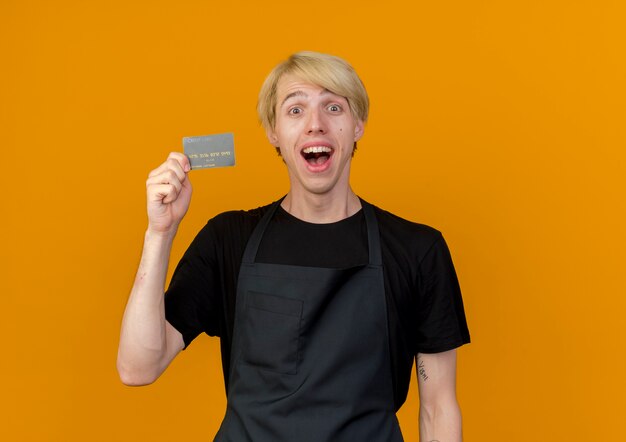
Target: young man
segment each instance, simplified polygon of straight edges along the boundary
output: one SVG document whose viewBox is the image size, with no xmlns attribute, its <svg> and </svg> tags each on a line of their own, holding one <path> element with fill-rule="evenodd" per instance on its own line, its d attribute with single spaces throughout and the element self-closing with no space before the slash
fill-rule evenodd
<svg viewBox="0 0 626 442">
<path fill-rule="evenodd" d="M 117 365 L 123 383 L 142 386 L 156 380 L 175 356 L 201 332 L 220 337 L 228 404 L 226 415 L 215 440 L 243 442 L 403 441 L 395 413 L 405 401 L 414 357 L 417 361 L 420 402 L 420 438 L 425 441 L 461 441 L 461 416 L 455 395 L 456 348 L 470 341 L 461 295 L 447 246 L 438 230 L 399 218 L 360 199 L 349 186 L 351 160 L 368 116 L 368 96 L 358 76 L 344 60 L 323 54 L 302 51 L 276 67 L 267 78 L 259 97 L 258 112 L 268 137 L 286 163 L 291 188 L 283 199 L 255 210 L 224 213 L 210 220 L 197 236 L 178 265 L 165 297 L 163 293 L 171 245 L 179 224 L 187 210 L 191 195 L 188 158 L 173 152 L 163 164 L 150 173 L 147 183 L 149 221 L 142 258 L 123 320 Z"/>
</svg>

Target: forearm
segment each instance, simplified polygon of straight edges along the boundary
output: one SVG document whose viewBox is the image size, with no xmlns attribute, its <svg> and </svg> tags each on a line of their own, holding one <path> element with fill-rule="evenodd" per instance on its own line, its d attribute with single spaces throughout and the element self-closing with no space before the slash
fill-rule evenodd
<svg viewBox="0 0 626 442">
<path fill-rule="evenodd" d="M 420 405 L 419 418 L 419 433 L 421 442 L 462 442 L 462 419 L 460 409 L 456 400 L 452 398 L 437 405 Z"/>
<path fill-rule="evenodd" d="M 167 350 L 166 331 L 166 325 L 163 296 L 169 258 L 174 234 L 158 234 L 147 231 L 140 263 L 132 290 L 128 300 L 122 323 L 118 356 L 118 370 L 124 383 L 131 384 L 143 384 L 153 382 L 163 369 L 162 362 Z"/>
</svg>

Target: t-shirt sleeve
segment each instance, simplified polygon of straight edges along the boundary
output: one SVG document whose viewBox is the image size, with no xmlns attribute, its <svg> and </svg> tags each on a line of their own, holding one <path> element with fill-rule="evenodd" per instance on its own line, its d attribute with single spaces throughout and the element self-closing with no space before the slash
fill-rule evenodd
<svg viewBox="0 0 626 442">
<path fill-rule="evenodd" d="M 182 334 L 184 342 L 186 348 L 200 333 L 205 332 L 209 335 L 214 336 L 218 335 L 219 326 L 218 321 L 220 308 L 217 288 L 219 284 L 216 275 L 216 245 L 210 221 L 198 234 L 192 242 L 176 267 L 169 286 L 165 294 L 165 316 L 167 321 Z"/>
<path fill-rule="evenodd" d="M 449 250 L 443 237 L 439 235 L 438 239 L 432 245 L 421 261 L 419 270 L 420 280 L 420 295 L 417 305 L 417 312 L 418 322 L 416 344 L 417 352 L 426 353 L 437 353 L 453 349 L 470 342 L 470 337 L 465 315 L 462 297 L 458 280 Z"/>
</svg>

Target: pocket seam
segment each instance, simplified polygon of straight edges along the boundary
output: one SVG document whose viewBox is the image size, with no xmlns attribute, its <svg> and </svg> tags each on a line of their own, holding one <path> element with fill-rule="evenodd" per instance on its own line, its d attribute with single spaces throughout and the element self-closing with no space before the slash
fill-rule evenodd
<svg viewBox="0 0 626 442">
<path fill-rule="evenodd" d="M 247 292 L 251 295 L 246 299 L 246 307 L 254 308 L 272 313 L 274 313 L 296 317 L 302 318 L 304 301 L 297 298 L 291 298 L 251 290 Z M 283 301 L 286 305 L 297 306 L 298 313 L 291 313 L 283 311 L 277 311 L 280 309 L 272 309 L 262 306 L 257 305 L 254 301 L 261 298 L 272 299 Z"/>
<path fill-rule="evenodd" d="M 259 307 L 252 305 L 248 305 L 247 308 L 254 309 L 274 314 L 277 314 L 290 317 L 296 317 L 301 319 L 301 315 L 299 314 L 294 314 L 279 312 L 265 308 Z"/>
</svg>

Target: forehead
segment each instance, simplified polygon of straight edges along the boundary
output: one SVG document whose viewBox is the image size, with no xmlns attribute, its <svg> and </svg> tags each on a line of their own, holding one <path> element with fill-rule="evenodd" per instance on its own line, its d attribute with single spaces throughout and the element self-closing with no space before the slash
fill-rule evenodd
<svg viewBox="0 0 626 442">
<path fill-rule="evenodd" d="M 308 80 L 302 78 L 293 74 L 285 74 L 279 80 L 276 88 L 277 106 L 281 106 L 284 101 L 294 97 L 310 98 L 321 95 L 332 95 L 336 97 L 341 97 L 323 87 Z"/>
</svg>

